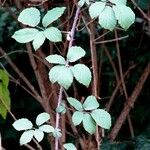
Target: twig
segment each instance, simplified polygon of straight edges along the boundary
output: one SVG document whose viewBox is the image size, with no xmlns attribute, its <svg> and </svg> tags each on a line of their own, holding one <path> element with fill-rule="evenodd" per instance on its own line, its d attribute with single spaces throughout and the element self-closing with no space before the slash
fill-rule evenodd
<svg viewBox="0 0 150 150">
<path fill-rule="evenodd" d="M 11 78 L 10 81 L 16 84 L 16 87 L 18 85 L 23 89 L 29 94 L 36 99 L 37 97 L 30 91 L 22 84 L 16 79 L 11 77 L 10 77 Z"/>
<path fill-rule="evenodd" d="M 79 32 L 85 29 L 86 27 L 87 29 L 87 26 L 94 22 L 94 19 L 90 21 L 84 25 L 81 29 L 77 29 L 78 33 Z M 82 16 L 82 20 L 84 21 L 83 18 Z M 85 23 L 86 22 L 84 22 L 84 23 Z"/>
<path fill-rule="evenodd" d="M 138 9 L 145 19 L 147 19 L 150 23 L 150 19 L 144 12 L 137 4 L 134 0 L 131 0 L 131 1 L 137 9 Z"/>
<path fill-rule="evenodd" d="M 117 81 L 117 85 L 114 90 L 111 97 L 110 98 L 109 102 L 106 104 L 106 110 L 109 112 L 113 102 L 118 91 L 122 83 L 120 79 L 118 83 Z M 130 66 L 126 72 L 125 72 L 123 76 L 124 76 L 124 78 L 129 74 L 130 70 L 134 68 L 136 66 L 134 65 L 132 66 Z"/>
<path fill-rule="evenodd" d="M 27 43 L 26 45 L 28 52 L 29 57 L 31 65 L 33 69 L 38 83 L 42 97 L 42 100 L 47 98 L 46 95 L 44 85 L 40 74 L 38 68 L 37 64 L 33 55 L 32 49 L 30 43 Z"/>
<path fill-rule="evenodd" d="M 40 102 L 41 102 L 42 97 L 41 99 L 41 97 L 30 82 L 29 81 L 19 69 L 12 61 L 7 55 L 4 50 L 0 47 L 0 53 L 2 54 L 9 64 L 18 75 L 26 84 L 35 95 L 37 101 Z"/>
<path fill-rule="evenodd" d="M 106 54 L 113 69 L 114 73 L 116 77 L 117 83 L 119 82 L 119 77 L 116 67 L 110 54 L 106 46 L 105 45 L 104 43 L 103 46 L 103 47 Z"/>
<path fill-rule="evenodd" d="M 89 28 L 85 23 L 85 25 L 87 29 L 90 36 L 90 49 L 91 53 L 92 67 L 93 79 L 92 94 L 96 97 L 98 97 L 98 91 L 97 89 L 98 85 L 97 87 L 98 83 L 98 76 L 97 61 L 97 57 L 96 46 L 94 42 L 95 36 L 94 25 L 92 24 L 89 25 Z M 96 128 L 96 135 L 97 149 L 99 150 L 100 142 L 101 140 L 99 134 L 98 125 Z M 84 24 L 85 22 L 85 21 L 83 18 Z"/>
<path fill-rule="evenodd" d="M 128 100 L 128 96 L 125 83 L 123 75 L 122 65 L 121 61 L 122 63 L 121 59 L 120 50 L 118 39 L 118 37 L 117 30 L 115 30 L 116 45 L 117 51 L 118 60 L 119 68 L 120 75 L 123 89 L 125 96 L 126 102 Z M 130 115 L 128 115 L 127 118 L 129 126 L 130 132 L 133 139 L 134 137 L 134 132 L 131 120 Z"/>
<path fill-rule="evenodd" d="M 4 101 L 2 97 L 0 95 L 0 101 L 4 106 L 6 108 L 8 112 L 14 120 L 17 120 L 15 116 L 8 107 L 6 103 Z M 33 147 L 28 144 L 25 144 L 26 147 L 31 150 L 35 150 Z M 0 144 L 0 146 L 1 146 L 1 145 Z M 1 149 L 0 148 L 0 150 L 1 150 Z"/>
<path fill-rule="evenodd" d="M 109 40 L 102 41 L 96 42 L 94 43 L 96 44 L 101 44 L 113 42 L 118 41 L 125 39 L 129 37 L 128 35 L 121 37 Z M 107 32 L 106 31 L 106 33 L 107 33 Z"/>
<path fill-rule="evenodd" d="M 30 52 L 23 50 L 15 50 L 13 51 L 12 51 L 8 53 L 7 53 L 4 55 L 0 56 L 0 59 L 5 57 L 5 55 L 9 56 L 16 53 L 26 53 L 26 54 Z M 48 67 L 50 66 L 48 62 L 44 59 L 41 59 L 43 58 L 36 56 L 38 55 L 33 54 L 33 56 L 41 62 Z M 44 58 L 45 58 L 45 57 L 44 56 Z"/>
<path fill-rule="evenodd" d="M 101 35 L 98 37 L 94 39 L 94 43 L 95 42 L 103 37 L 109 33 L 110 33 L 110 31 L 106 31 L 108 32 L 105 32 Z"/>
<path fill-rule="evenodd" d="M 112 129 L 111 134 L 110 132 L 109 138 L 112 140 L 114 140 L 118 134 L 121 128 L 129 113 L 131 109 L 132 107 L 133 109 L 134 104 L 141 92 L 145 82 L 150 73 L 150 64 L 149 62 L 145 69 L 140 78 L 133 91 L 132 94 L 126 102 L 126 106 L 125 104 L 124 107 L 114 126 Z"/>
<path fill-rule="evenodd" d="M 7 0 L 4 0 L 1 5 L 3 7 L 6 1 Z"/>
<path fill-rule="evenodd" d="M 39 150 L 43 150 L 39 143 L 33 138 L 33 140 L 36 145 L 38 149 Z"/>
<path fill-rule="evenodd" d="M 62 100 L 63 89 L 62 85 L 60 88 L 58 100 L 57 108 L 59 108 L 61 104 Z M 60 119 L 60 113 L 56 113 L 56 124 L 55 128 L 58 129 L 59 127 L 59 125 L 60 121 L 59 123 Z M 58 143 L 59 143 L 58 138 L 59 137 L 55 137 L 55 150 L 59 150 Z"/>
<path fill-rule="evenodd" d="M 70 109 L 68 109 L 66 113 L 67 113 L 67 116 L 70 123 L 70 125 L 75 136 L 78 136 L 76 137 L 79 141 L 82 149 L 83 150 L 85 149 L 84 142 L 78 133 L 76 126 L 73 125 L 72 121 L 71 117 L 72 119 Z M 63 91 L 66 98 L 68 97 L 68 95 L 66 91 L 65 90 Z M 67 106 L 66 102 L 65 105 Z"/>
<path fill-rule="evenodd" d="M 70 33 L 71 38 L 69 44 L 68 49 L 72 47 L 75 33 L 76 26 L 78 19 L 80 11 L 80 6 L 79 8 L 78 6 L 76 11 L 74 20 Z M 59 107 L 62 101 L 63 88 L 61 85 L 60 89 L 59 94 L 57 107 Z M 56 113 L 56 130 L 59 126 L 60 120 L 60 113 Z M 58 139 L 59 138 L 55 138 L 55 150 L 59 150 L 58 142 L 59 144 Z M 66 65 L 68 65 L 68 63 L 70 62 L 66 61 Z"/>
</svg>

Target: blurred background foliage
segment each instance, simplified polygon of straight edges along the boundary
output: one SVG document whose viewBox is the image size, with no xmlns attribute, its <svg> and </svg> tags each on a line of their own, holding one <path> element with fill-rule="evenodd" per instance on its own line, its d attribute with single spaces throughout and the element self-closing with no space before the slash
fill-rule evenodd
<svg viewBox="0 0 150 150">
<path fill-rule="evenodd" d="M 146 65 L 150 60 L 150 24 L 132 4 L 131 6 L 136 14 L 136 21 L 132 27 L 126 32 L 120 32 L 117 34 L 121 37 L 122 36 L 128 35 L 129 37 L 120 41 L 121 56 L 122 60 L 123 72 L 125 72 L 130 66 L 135 65 L 135 68 L 132 69 L 128 75 L 126 81 L 127 91 L 130 96 L 136 84 Z M 143 89 L 134 107 L 130 113 L 131 118 L 133 125 L 135 137 L 131 138 L 127 122 L 122 127 L 116 140 L 116 142 L 112 142 L 105 138 L 101 146 L 101 150 L 150 150 L 150 77 L 145 84 Z M 23 44 L 19 44 L 12 39 L 11 36 L 19 27 L 17 22 L 14 18 L 10 13 L 10 10 L 17 15 L 18 13 L 18 9 L 15 4 L 12 0 L 8 1 L 6 6 L 0 7 L 0 46 L 6 51 L 9 56 L 13 61 L 19 68 L 30 80 L 32 84 L 36 86 L 36 80 L 33 73 L 27 54 L 22 51 L 25 51 L 25 47 Z M 15 114 L 16 118 L 26 117 L 34 122 L 36 115 L 43 111 L 43 109 L 38 102 L 35 101 L 33 97 L 32 97 L 16 84 L 10 81 L 9 87 L 11 99 L 11 111 Z M 101 72 L 100 95 L 102 99 L 102 105 L 104 106 L 109 100 L 116 85 L 115 82 L 116 78 L 113 70 L 108 58 L 104 52 L 104 48 L 97 44 L 98 61 L 99 65 L 101 62 Z M 17 150 L 22 149 L 27 149 L 23 147 L 19 147 L 18 140 L 20 136 L 20 133 L 16 132 L 12 127 L 13 120 L 9 114 L 8 115 L 5 121 L 1 116 L 0 119 L 0 129 L 2 136 L 2 140 L 3 146 L 8 150 L 12 150 L 12 148 Z M 76 44 L 82 46 L 87 52 L 86 58 L 83 59 L 83 62 L 90 66 L 91 62 L 90 57 L 89 42 L 89 38 L 88 34 L 86 30 L 82 30 L 76 34 L 75 40 Z M 119 115 L 123 107 L 123 103 L 125 100 L 124 96 L 120 90 L 116 96 L 112 107 L 110 111 L 112 117 L 113 125 L 116 119 Z M 118 70 L 117 55 L 116 49 L 115 42 L 110 43 L 105 44 Z M 136 2 L 143 11 L 150 16 L 150 0 L 136 0 Z M 0 56 L 0 62 L 1 68 L 5 68 L 9 73 L 19 81 L 20 80 L 12 70 L 9 66 L 7 62 L 4 58 Z M 87 96 L 87 89 L 85 89 L 81 86 L 77 84 L 78 88 L 79 95 L 81 94 Z M 65 5 L 65 1 L 53 1 L 51 2 L 54 6 L 57 5 Z M 48 145 L 45 137 L 45 139 L 41 144 L 44 150 L 48 149 Z M 114 33 L 110 33 L 104 38 L 108 40 L 114 38 Z M 103 33 L 103 29 L 98 28 L 97 33 Z M 23 4 L 26 4 L 26 1 L 22 1 Z M 70 142 L 72 141 L 72 138 L 69 138 Z M 72 93 L 72 89 L 68 92 Z"/>
</svg>

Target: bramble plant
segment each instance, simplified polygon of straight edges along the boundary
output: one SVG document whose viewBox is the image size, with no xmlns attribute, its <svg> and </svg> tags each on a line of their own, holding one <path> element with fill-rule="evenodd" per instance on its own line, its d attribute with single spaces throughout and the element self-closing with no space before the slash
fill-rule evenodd
<svg viewBox="0 0 150 150">
<path fill-rule="evenodd" d="M 42 113 L 38 115 L 36 119 L 36 124 L 38 127 L 39 128 L 34 128 L 32 122 L 26 118 L 19 119 L 17 120 L 13 123 L 13 127 L 18 131 L 24 131 L 20 138 L 20 145 L 22 145 L 26 144 L 32 140 L 34 138 L 39 142 L 41 142 L 43 140 L 44 136 L 44 132 L 47 133 L 54 133 L 55 135 L 55 130 L 51 125 L 45 124 L 50 118 L 50 115 L 46 113 Z"/>
<path fill-rule="evenodd" d="M 8 87 L 9 81 L 9 77 L 6 71 L 1 69 L 0 70 L 0 113 L 3 118 L 6 119 L 7 114 L 7 110 L 10 109 L 11 102 L 10 100 L 10 96 Z M 3 104 L 5 103 L 5 105 Z M 4 103 L 3 102 L 4 100 Z"/>
<path fill-rule="evenodd" d="M 89 8 L 89 13 L 92 19 L 97 18 L 98 16 L 99 23 L 103 28 L 108 29 L 112 31 L 116 26 L 118 20 L 119 25 L 124 29 L 126 30 L 134 23 L 135 19 L 135 15 L 131 8 L 126 6 L 127 0 L 110 0 L 108 1 L 102 1 L 93 3 Z"/>
<path fill-rule="evenodd" d="M 51 54 L 45 58 L 50 63 L 55 65 L 50 69 L 49 74 L 49 80 L 53 83 L 58 83 L 60 86 L 60 91 L 58 99 L 58 104 L 56 110 L 56 126 L 54 127 L 46 123 L 50 120 L 50 116 L 47 112 L 42 113 L 37 116 L 36 121 L 37 128 L 34 128 L 32 123 L 26 118 L 18 119 L 13 123 L 13 127 L 18 131 L 24 131 L 20 139 L 20 146 L 28 143 L 34 138 L 37 142 L 41 142 L 44 137 L 44 133 L 51 133 L 55 138 L 55 150 L 58 150 L 58 139 L 62 136 L 61 129 L 59 125 L 60 114 L 65 114 L 67 110 L 65 104 L 62 100 L 62 96 L 63 90 L 67 90 L 71 87 L 74 78 L 80 83 L 88 88 L 92 80 L 92 74 L 89 68 L 85 65 L 81 63 L 74 64 L 87 54 L 84 49 L 79 46 L 73 44 L 75 29 L 79 15 L 80 9 L 86 5 L 89 6 L 89 14 L 92 19 L 97 19 L 100 26 L 111 31 L 115 29 L 118 25 L 126 30 L 134 23 L 135 19 L 135 15 L 131 9 L 131 8 L 126 6 L 128 0 L 117 0 L 101 1 L 91 2 L 88 0 L 80 0 L 78 4 L 73 26 L 71 27 L 71 31 L 67 32 L 67 39 L 69 43 L 67 54 L 65 58 L 60 55 L 56 54 Z M 47 38 L 50 42 L 61 42 L 63 38 L 62 33 L 59 29 L 53 26 L 53 22 L 58 20 L 64 13 L 66 9 L 65 7 L 59 7 L 53 8 L 47 12 L 43 18 L 41 19 L 40 12 L 37 8 L 31 7 L 25 9 L 19 14 L 18 21 L 26 26 L 22 29 L 16 31 L 12 37 L 19 43 L 25 43 L 32 42 L 33 47 L 36 51 L 41 47 Z M 76 126 L 83 122 L 83 126 L 86 131 L 91 134 L 96 134 L 97 125 L 104 129 L 110 129 L 111 125 L 111 117 L 109 113 L 104 109 L 99 109 L 99 103 L 96 98 L 96 95 L 92 95 L 87 97 L 83 103 L 83 104 L 75 98 L 71 97 L 66 97 L 67 101 L 71 106 L 75 108 L 72 117 L 72 121 L 75 127 Z M 68 150 L 76 150 L 76 147 L 71 143 L 67 143 L 62 146 Z M 42 26 L 39 26 L 41 20 Z M 6 86 L 7 89 L 7 83 Z"/>
<path fill-rule="evenodd" d="M 69 48 L 67 55 L 67 58 L 66 62 L 65 60 L 62 56 L 58 55 L 49 55 L 46 59 L 49 63 L 58 64 L 60 64 L 55 66 L 50 70 L 49 75 L 50 81 L 53 83 L 57 82 L 66 89 L 68 89 L 71 85 L 73 81 L 73 77 L 80 83 L 88 87 L 91 81 L 91 73 L 89 68 L 83 64 L 77 64 L 73 66 L 69 66 L 69 63 L 75 62 L 76 61 L 83 57 L 85 55 L 85 51 L 80 47 L 76 46 L 71 46 L 73 47 Z"/>
<path fill-rule="evenodd" d="M 72 121 L 75 126 L 79 125 L 83 120 L 83 126 L 86 131 L 91 134 L 94 134 L 96 131 L 96 125 L 98 125 L 103 128 L 105 129 L 109 129 L 111 126 L 111 118 L 109 113 L 102 109 L 98 109 L 99 105 L 98 101 L 96 100 L 95 96 L 88 96 L 82 106 L 81 102 L 74 98 L 70 97 L 67 98 L 67 99 L 71 106 L 73 106 L 77 111 L 74 112 L 72 117 Z"/>
<path fill-rule="evenodd" d="M 51 10 L 49 10 L 43 18 L 42 21 L 42 27 L 38 26 L 38 23 L 39 25 L 41 19 L 40 12 L 39 10 L 33 7 L 25 9 L 21 12 L 18 18 L 18 21 L 25 25 L 31 26 L 29 27 L 31 28 L 26 27 L 28 28 L 21 29 L 15 32 L 13 36 L 11 37 L 14 38 L 17 42 L 21 43 L 25 43 L 33 41 L 32 43 L 35 50 L 37 50 L 44 42 L 46 38 L 52 42 L 58 42 L 62 41 L 62 36 L 61 32 L 58 28 L 51 26 L 50 25 L 55 21 L 64 13 L 65 9 L 65 7 L 58 7 L 54 8 Z M 51 27 L 48 27 L 49 26 Z"/>
</svg>

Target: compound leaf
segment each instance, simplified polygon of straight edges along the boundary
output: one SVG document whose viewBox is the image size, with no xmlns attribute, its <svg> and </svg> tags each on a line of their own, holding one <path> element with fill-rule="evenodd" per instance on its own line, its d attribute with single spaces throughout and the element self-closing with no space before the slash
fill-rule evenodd
<svg viewBox="0 0 150 150">
<path fill-rule="evenodd" d="M 39 31 L 39 33 L 37 33 L 34 39 L 32 45 L 33 43 L 33 48 L 36 50 L 41 47 L 44 42 L 46 38 L 43 31 Z"/>
<path fill-rule="evenodd" d="M 56 65 L 58 66 L 54 66 L 50 71 L 49 74 L 49 78 L 52 83 L 55 83 L 56 81 L 62 86 L 66 89 L 68 89 L 71 85 L 73 81 L 73 75 L 70 69 L 70 68 L 67 67 L 62 65 Z"/>
<path fill-rule="evenodd" d="M 71 106 L 73 106 L 76 110 L 81 111 L 83 110 L 83 106 L 82 106 L 81 102 L 74 98 L 70 97 L 68 97 L 67 100 Z"/>
<path fill-rule="evenodd" d="M 31 8 L 27 8 L 23 10 L 20 14 L 18 18 L 18 21 L 25 25 L 30 25 L 28 26 L 34 27 L 38 25 L 40 21 L 40 11 L 37 9 L 33 7 L 29 7 Z"/>
<path fill-rule="evenodd" d="M 118 22 L 122 28 L 124 28 L 126 30 L 134 23 L 135 19 L 135 15 L 133 11 L 132 12 L 131 8 L 124 5 L 115 5 L 117 6 L 113 6 L 113 9 L 115 13 L 116 19 L 117 17 Z"/>
<path fill-rule="evenodd" d="M 65 59 L 60 55 L 55 54 L 53 55 L 49 55 L 47 58 L 46 56 L 46 60 L 50 63 L 56 64 L 60 64 L 65 65 Z"/>
<path fill-rule="evenodd" d="M 111 31 L 115 28 L 117 22 L 114 11 L 113 10 L 110 6 L 106 6 L 105 8 L 99 16 L 99 23 L 103 28 L 108 29 Z"/>
<path fill-rule="evenodd" d="M 85 0 L 80 0 L 78 3 L 78 4 L 81 8 L 85 3 Z"/>
<path fill-rule="evenodd" d="M 41 125 L 50 119 L 50 115 L 48 113 L 44 112 L 42 113 L 41 113 L 37 116 L 36 121 L 36 125 L 40 126 Z"/>
<path fill-rule="evenodd" d="M 111 3 L 118 5 L 118 4 L 125 5 L 126 5 L 127 1 L 128 0 L 110 0 Z"/>
<path fill-rule="evenodd" d="M 77 46 L 71 46 L 73 47 L 69 48 L 67 55 L 67 60 L 68 58 L 69 62 L 74 62 L 78 60 L 83 57 L 86 53 L 85 52 L 81 47 Z"/>
<path fill-rule="evenodd" d="M 34 132 L 34 136 L 37 141 L 40 142 L 43 140 L 44 136 L 44 135 L 43 131 L 39 130 L 40 129 L 35 129 Z"/>
<path fill-rule="evenodd" d="M 67 150 L 77 150 L 75 146 L 73 145 L 75 144 L 70 143 L 66 143 L 62 145 L 64 146 L 63 147 Z"/>
<path fill-rule="evenodd" d="M 32 129 L 33 125 L 31 121 L 26 118 L 24 118 L 16 120 L 13 124 L 13 127 L 18 131 L 26 130 L 31 129 Z"/>
<path fill-rule="evenodd" d="M 84 116 L 83 112 L 79 111 L 75 111 L 73 114 L 72 119 L 72 121 L 75 126 L 79 125 L 82 121 Z"/>
<path fill-rule="evenodd" d="M 96 124 L 90 114 L 85 113 L 83 117 L 83 126 L 86 131 L 91 134 L 94 134 L 96 130 Z"/>
<path fill-rule="evenodd" d="M 97 108 L 99 107 L 99 103 L 97 101 L 96 97 L 91 95 L 92 96 L 88 96 L 83 104 L 83 108 L 86 110 L 98 109 Z"/>
<path fill-rule="evenodd" d="M 91 114 L 91 115 L 95 121 L 96 123 L 97 124 L 101 127 L 105 129 L 109 129 L 111 126 L 111 117 L 109 113 L 102 109 L 95 109 L 97 110 L 93 110 Z"/>
<path fill-rule="evenodd" d="M 34 135 L 34 130 L 30 130 L 26 131 L 21 135 L 20 140 L 20 145 L 24 145 L 30 142 L 32 139 Z"/>
<path fill-rule="evenodd" d="M 54 128 L 52 126 L 48 125 L 43 125 L 39 127 L 39 129 L 46 133 L 49 133 L 54 132 Z"/>
<path fill-rule="evenodd" d="M 45 28 L 44 33 L 45 37 L 52 42 L 58 42 L 62 41 L 62 35 L 60 30 L 54 27 L 50 27 L 46 29 Z"/>
<path fill-rule="evenodd" d="M 12 37 L 13 38 L 18 42 L 21 43 L 26 43 L 31 41 L 35 39 L 36 35 L 40 32 L 36 29 L 32 28 L 23 28 L 25 29 L 21 29 L 17 31 L 16 31 Z"/>
<path fill-rule="evenodd" d="M 72 67 L 71 68 L 71 69 L 76 80 L 80 83 L 86 86 L 87 87 L 88 87 L 91 81 L 92 75 L 91 77 L 91 72 L 89 68 L 83 64 L 78 64 Z"/>
<path fill-rule="evenodd" d="M 104 2 L 96 2 L 92 4 L 89 8 L 89 13 L 92 19 L 97 17 L 101 14 L 105 7 L 106 3 Z"/>
<path fill-rule="evenodd" d="M 59 18 L 64 12 L 66 8 L 67 7 L 57 7 L 55 8 L 54 8 L 48 11 L 43 18 L 42 23 L 44 27 L 46 27 Z"/>
</svg>

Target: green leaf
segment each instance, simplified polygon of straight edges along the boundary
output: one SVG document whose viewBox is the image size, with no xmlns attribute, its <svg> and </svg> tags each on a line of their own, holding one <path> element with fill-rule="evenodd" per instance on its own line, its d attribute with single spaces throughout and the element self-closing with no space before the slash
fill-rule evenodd
<svg viewBox="0 0 150 150">
<path fill-rule="evenodd" d="M 56 129 L 55 127 L 53 134 L 54 137 L 56 138 L 60 138 L 62 136 L 61 131 L 60 129 Z"/>
<path fill-rule="evenodd" d="M 90 110 L 97 109 L 99 106 L 99 102 L 98 104 L 97 100 L 95 96 L 88 96 L 83 104 L 83 108 L 86 110 Z"/>
<path fill-rule="evenodd" d="M 89 68 L 83 64 L 78 64 L 72 67 L 71 68 L 71 69 L 76 80 L 80 83 L 86 86 L 87 87 L 88 87 L 91 81 L 92 75 L 91 77 L 91 72 Z"/>
<path fill-rule="evenodd" d="M 54 27 L 50 27 L 46 29 L 45 28 L 44 33 L 45 37 L 51 41 L 52 42 L 58 42 L 62 41 L 62 35 L 60 30 Z"/>
<path fill-rule="evenodd" d="M 83 126 L 86 131 L 91 134 L 94 134 L 96 131 L 96 125 L 93 119 L 90 114 L 85 113 L 83 117 Z"/>
<path fill-rule="evenodd" d="M 44 27 L 46 27 L 59 18 L 64 12 L 66 8 L 67 7 L 58 7 L 54 8 L 48 11 L 44 17 L 43 18 L 42 23 Z"/>
<path fill-rule="evenodd" d="M 73 114 L 72 119 L 72 121 L 75 126 L 79 125 L 82 121 L 84 116 L 83 112 L 79 111 L 75 111 Z"/>
<path fill-rule="evenodd" d="M 46 133 L 49 133 L 54 132 L 54 128 L 52 126 L 48 125 L 43 125 L 39 127 L 40 130 Z"/>
<path fill-rule="evenodd" d="M 89 13 L 92 19 L 97 17 L 101 14 L 105 7 L 106 3 L 104 2 L 96 2 L 92 4 L 89 8 Z"/>
<path fill-rule="evenodd" d="M 52 55 L 48 55 L 50 56 L 46 57 L 46 60 L 50 63 L 56 64 L 60 64 L 65 65 L 66 61 L 65 63 L 65 59 L 61 56 L 56 54 Z"/>
<path fill-rule="evenodd" d="M 115 5 L 117 6 L 113 6 L 113 9 L 114 11 L 119 24 L 120 24 L 120 26 L 126 30 L 135 22 L 135 15 L 133 11 L 132 12 L 131 8 L 124 5 Z"/>
<path fill-rule="evenodd" d="M 62 102 L 59 107 L 56 108 L 56 112 L 58 113 L 65 114 L 67 110 L 66 111 L 65 104 Z"/>
<path fill-rule="evenodd" d="M 118 5 L 118 4 L 125 5 L 126 5 L 127 1 L 128 0 L 110 0 L 111 3 Z"/>
<path fill-rule="evenodd" d="M 21 29 L 17 31 L 16 31 L 12 37 L 13 38 L 18 42 L 21 43 L 26 43 L 31 41 L 35 39 L 36 35 L 40 32 L 36 29 L 32 28 L 23 28 L 25 29 Z"/>
<path fill-rule="evenodd" d="M 85 3 L 85 0 L 81 0 L 78 2 L 78 6 L 82 7 Z"/>
<path fill-rule="evenodd" d="M 115 27 L 117 22 L 114 11 L 113 10 L 110 6 L 106 6 L 105 8 L 99 16 L 99 23 L 101 26 L 102 27 L 106 29 L 109 29 L 111 32 Z"/>
<path fill-rule="evenodd" d="M 44 136 L 44 135 L 43 131 L 39 130 L 40 129 L 35 129 L 34 132 L 34 136 L 37 141 L 40 142 L 43 140 Z"/>
<path fill-rule="evenodd" d="M 83 57 L 86 53 L 85 52 L 81 47 L 77 46 L 71 46 L 73 47 L 69 48 L 67 55 L 67 60 L 68 58 L 69 62 L 74 62 L 78 60 Z"/>
<path fill-rule="evenodd" d="M 1 82 L 0 83 L 6 88 L 8 88 L 9 80 L 9 78 L 8 73 L 4 70 L 0 69 L 0 80 Z"/>
<path fill-rule="evenodd" d="M 11 103 L 10 99 L 10 95 L 8 87 L 9 81 L 8 73 L 5 71 L 1 69 L 0 70 L 0 115 L 5 119 L 6 119 L 7 113 L 8 110 L 6 109 L 10 109 L 10 104 L 11 106 L 10 102 Z"/>
<path fill-rule="evenodd" d="M 32 139 L 34 135 L 34 130 L 30 130 L 26 131 L 21 135 L 20 140 L 20 145 L 24 145 L 30 142 Z"/>
<path fill-rule="evenodd" d="M 73 106 L 76 110 L 81 111 L 83 110 L 83 106 L 82 106 L 81 102 L 74 98 L 70 97 L 68 97 L 67 100 L 71 106 Z"/>
<path fill-rule="evenodd" d="M 33 43 L 33 48 L 36 50 L 41 47 L 44 42 L 46 38 L 43 31 L 39 31 L 39 33 L 37 33 L 34 39 L 32 45 Z"/>
<path fill-rule="evenodd" d="M 41 125 L 46 122 L 50 119 L 50 115 L 48 113 L 44 112 L 42 113 L 41 113 L 37 116 L 36 121 L 36 125 L 40 126 Z"/>
<path fill-rule="evenodd" d="M 20 14 L 18 18 L 18 21 L 25 25 L 30 25 L 28 26 L 34 27 L 38 25 L 40 21 L 40 14 L 39 10 L 33 7 L 29 7 L 31 8 L 27 8 L 23 10 Z"/>
<path fill-rule="evenodd" d="M 12 126 L 18 131 L 26 130 L 31 129 L 32 129 L 33 125 L 31 121 L 25 118 L 21 118 L 23 119 L 19 119 L 14 122 Z"/>
<path fill-rule="evenodd" d="M 64 146 L 63 147 L 67 150 L 77 150 L 75 146 L 71 143 L 66 143 L 62 145 Z"/>
<path fill-rule="evenodd" d="M 90 1 L 89 0 L 85 0 L 86 4 L 89 5 L 90 5 Z"/>
<path fill-rule="evenodd" d="M 111 117 L 109 113 L 102 109 L 97 109 L 93 111 L 92 111 L 91 115 L 97 124 L 101 127 L 105 129 L 109 129 L 111 126 Z"/>
<path fill-rule="evenodd" d="M 73 75 L 70 69 L 71 68 L 65 67 L 67 66 L 58 65 L 56 66 L 55 66 L 50 70 L 49 74 L 49 78 L 52 83 L 58 82 L 58 83 L 66 89 L 68 89 L 71 85 L 73 81 Z"/>
</svg>

